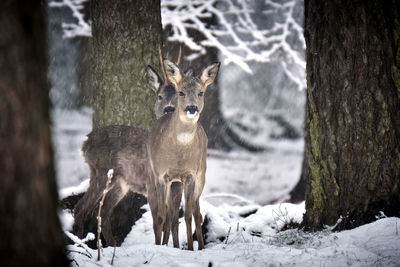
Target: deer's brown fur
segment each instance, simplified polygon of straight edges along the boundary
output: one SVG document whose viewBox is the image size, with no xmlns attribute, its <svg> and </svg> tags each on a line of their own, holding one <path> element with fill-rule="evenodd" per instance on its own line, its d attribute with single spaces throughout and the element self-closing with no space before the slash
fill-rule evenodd
<svg viewBox="0 0 400 267">
<path fill-rule="evenodd" d="M 204 69 L 199 77 L 195 76 L 192 70 L 182 72 L 177 65 L 165 59 L 164 65 L 168 79 L 174 86 L 178 93 L 175 111 L 160 118 L 153 126 L 150 131 L 147 143 L 148 156 L 152 174 L 148 182 L 148 199 L 153 217 L 153 226 L 156 244 L 162 244 L 167 244 L 171 229 L 174 247 L 179 247 L 178 232 L 178 209 L 182 194 L 184 191 L 185 207 L 185 219 L 188 243 L 188 249 L 193 251 L 193 243 L 191 222 L 194 217 L 199 250 L 205 247 L 201 229 L 202 217 L 200 212 L 199 199 L 205 183 L 207 138 L 202 126 L 198 121 L 204 105 L 204 94 L 208 85 L 212 83 L 218 74 L 219 63 L 212 64 Z"/>
<path fill-rule="evenodd" d="M 110 219 L 113 209 L 121 200 L 129 190 L 140 194 L 147 195 L 146 185 L 150 172 L 148 165 L 146 145 L 148 134 L 147 130 L 135 127 L 120 125 L 112 125 L 96 129 L 89 133 L 82 147 L 83 155 L 90 168 L 90 184 L 88 189 L 84 196 L 77 204 L 74 211 L 75 221 L 73 228 L 74 233 L 80 237 L 84 237 L 85 233 L 85 225 L 88 220 L 95 217 L 96 206 L 98 205 L 107 181 L 107 171 L 112 168 L 114 171 L 114 176 L 108 193 L 105 199 L 101 214 L 102 220 L 102 233 L 107 245 L 121 244 L 122 240 L 114 240 L 116 239 L 112 232 Z M 175 88 L 170 84 L 163 81 L 153 68 L 149 66 L 146 69 L 146 80 L 157 96 L 154 109 L 157 119 L 165 114 L 174 111 L 176 98 Z"/>
</svg>

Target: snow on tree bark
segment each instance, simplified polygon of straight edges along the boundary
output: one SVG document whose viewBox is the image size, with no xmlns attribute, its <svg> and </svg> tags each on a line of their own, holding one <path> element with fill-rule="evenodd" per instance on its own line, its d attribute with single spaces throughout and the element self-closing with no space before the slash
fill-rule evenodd
<svg viewBox="0 0 400 267">
<path fill-rule="evenodd" d="M 49 87 L 47 80 L 46 43 L 43 7 L 41 1 L 17 1 L 7 0 L 0 2 L 0 46 L 3 50 L 0 54 L 0 97 L 2 101 L 0 108 L 0 168 L 1 172 L 0 187 L 1 200 L 0 205 L 0 235 L 2 240 L 0 244 L 0 266 L 69 266 L 64 252 L 64 240 L 57 214 L 57 193 L 50 136 L 49 101 L 48 97 Z"/>
<path fill-rule="evenodd" d="M 160 4 L 158 0 L 148 1 L 117 1 L 99 0 L 92 2 L 91 14 L 93 21 L 92 29 L 93 39 L 93 53 L 92 57 L 93 75 L 93 92 L 94 96 L 93 107 L 94 111 L 93 120 L 93 128 L 114 124 L 128 125 L 148 128 L 155 119 L 153 108 L 154 102 L 154 93 L 147 85 L 145 79 L 145 69 L 147 65 L 159 66 L 157 49 L 161 42 L 161 36 L 162 30 L 161 25 Z"/>
<path fill-rule="evenodd" d="M 394 1 L 327 1 L 307 0 L 305 4 L 305 27 L 307 71 L 306 141 L 306 159 L 307 177 L 305 226 L 312 229 L 317 229 L 327 225 L 334 225 L 341 216 L 341 222 L 336 229 L 352 228 L 374 220 L 379 211 L 383 211 L 388 215 L 400 216 L 400 81 L 399 68 L 400 64 L 399 35 L 400 30 L 399 17 L 399 3 Z"/>
</svg>

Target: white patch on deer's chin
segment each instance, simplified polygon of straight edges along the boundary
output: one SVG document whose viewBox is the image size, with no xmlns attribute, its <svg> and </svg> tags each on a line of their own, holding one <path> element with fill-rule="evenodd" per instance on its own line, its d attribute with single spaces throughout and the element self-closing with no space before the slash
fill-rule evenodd
<svg viewBox="0 0 400 267">
<path fill-rule="evenodd" d="M 186 132 L 182 132 L 184 133 L 179 133 L 177 136 L 178 141 L 183 144 L 187 144 L 191 142 L 192 141 L 194 137 L 194 133 Z"/>
<path fill-rule="evenodd" d="M 191 119 L 192 119 L 196 116 L 198 112 L 196 110 L 194 114 L 193 112 L 193 114 L 188 111 L 186 113 L 188 118 L 189 117 Z"/>
<path fill-rule="evenodd" d="M 180 120 L 185 124 L 189 124 L 191 125 L 196 124 L 199 118 L 199 112 L 193 113 L 195 114 L 190 114 L 189 112 L 179 113 Z"/>
</svg>

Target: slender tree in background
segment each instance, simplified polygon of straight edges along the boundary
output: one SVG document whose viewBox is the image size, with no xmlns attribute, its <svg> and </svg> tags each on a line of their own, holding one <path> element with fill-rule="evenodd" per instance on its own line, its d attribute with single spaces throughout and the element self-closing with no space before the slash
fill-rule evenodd
<svg viewBox="0 0 400 267">
<path fill-rule="evenodd" d="M 143 1 L 138 0 L 128 1 L 121 1 L 97 0 L 91 2 L 93 46 L 92 53 L 92 64 L 93 70 L 92 75 L 94 100 L 93 105 L 94 112 L 93 119 L 93 128 L 114 124 L 119 124 L 149 128 L 155 117 L 153 109 L 154 103 L 154 92 L 148 87 L 144 79 L 146 65 L 159 66 L 158 47 L 161 43 L 162 35 L 160 4 L 159 0 Z"/>
<path fill-rule="evenodd" d="M 1 172 L 0 187 L 0 266 L 69 266 L 64 251 L 64 240 L 56 210 L 58 200 L 53 165 L 53 156 L 51 146 L 48 109 L 49 105 L 48 97 L 49 87 L 47 80 L 45 25 L 41 1 L 27 1 L 5 0 L 0 2 L 0 97 L 2 101 L 0 108 L 0 168 Z"/>
<path fill-rule="evenodd" d="M 333 225 L 341 218 L 337 229 L 352 228 L 371 221 L 382 211 L 387 215 L 400 216 L 400 44 L 400 3 L 396 1 L 343 1 L 339 0 L 329 1 L 307 0 L 305 4 L 305 27 L 307 71 L 306 140 L 306 165 L 307 170 L 306 187 L 306 212 L 304 218 L 305 227 L 317 229 L 325 225 Z"/>
</svg>

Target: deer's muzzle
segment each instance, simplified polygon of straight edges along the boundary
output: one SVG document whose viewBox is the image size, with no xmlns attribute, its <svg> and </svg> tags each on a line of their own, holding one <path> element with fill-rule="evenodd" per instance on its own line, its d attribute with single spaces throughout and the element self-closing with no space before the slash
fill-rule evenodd
<svg viewBox="0 0 400 267">
<path fill-rule="evenodd" d="M 185 109 L 185 112 L 189 115 L 195 115 L 198 111 L 198 107 L 193 105 L 189 106 L 188 105 Z"/>
<path fill-rule="evenodd" d="M 164 114 L 171 113 L 169 112 L 174 112 L 175 108 L 172 106 L 168 106 L 164 108 Z"/>
</svg>

